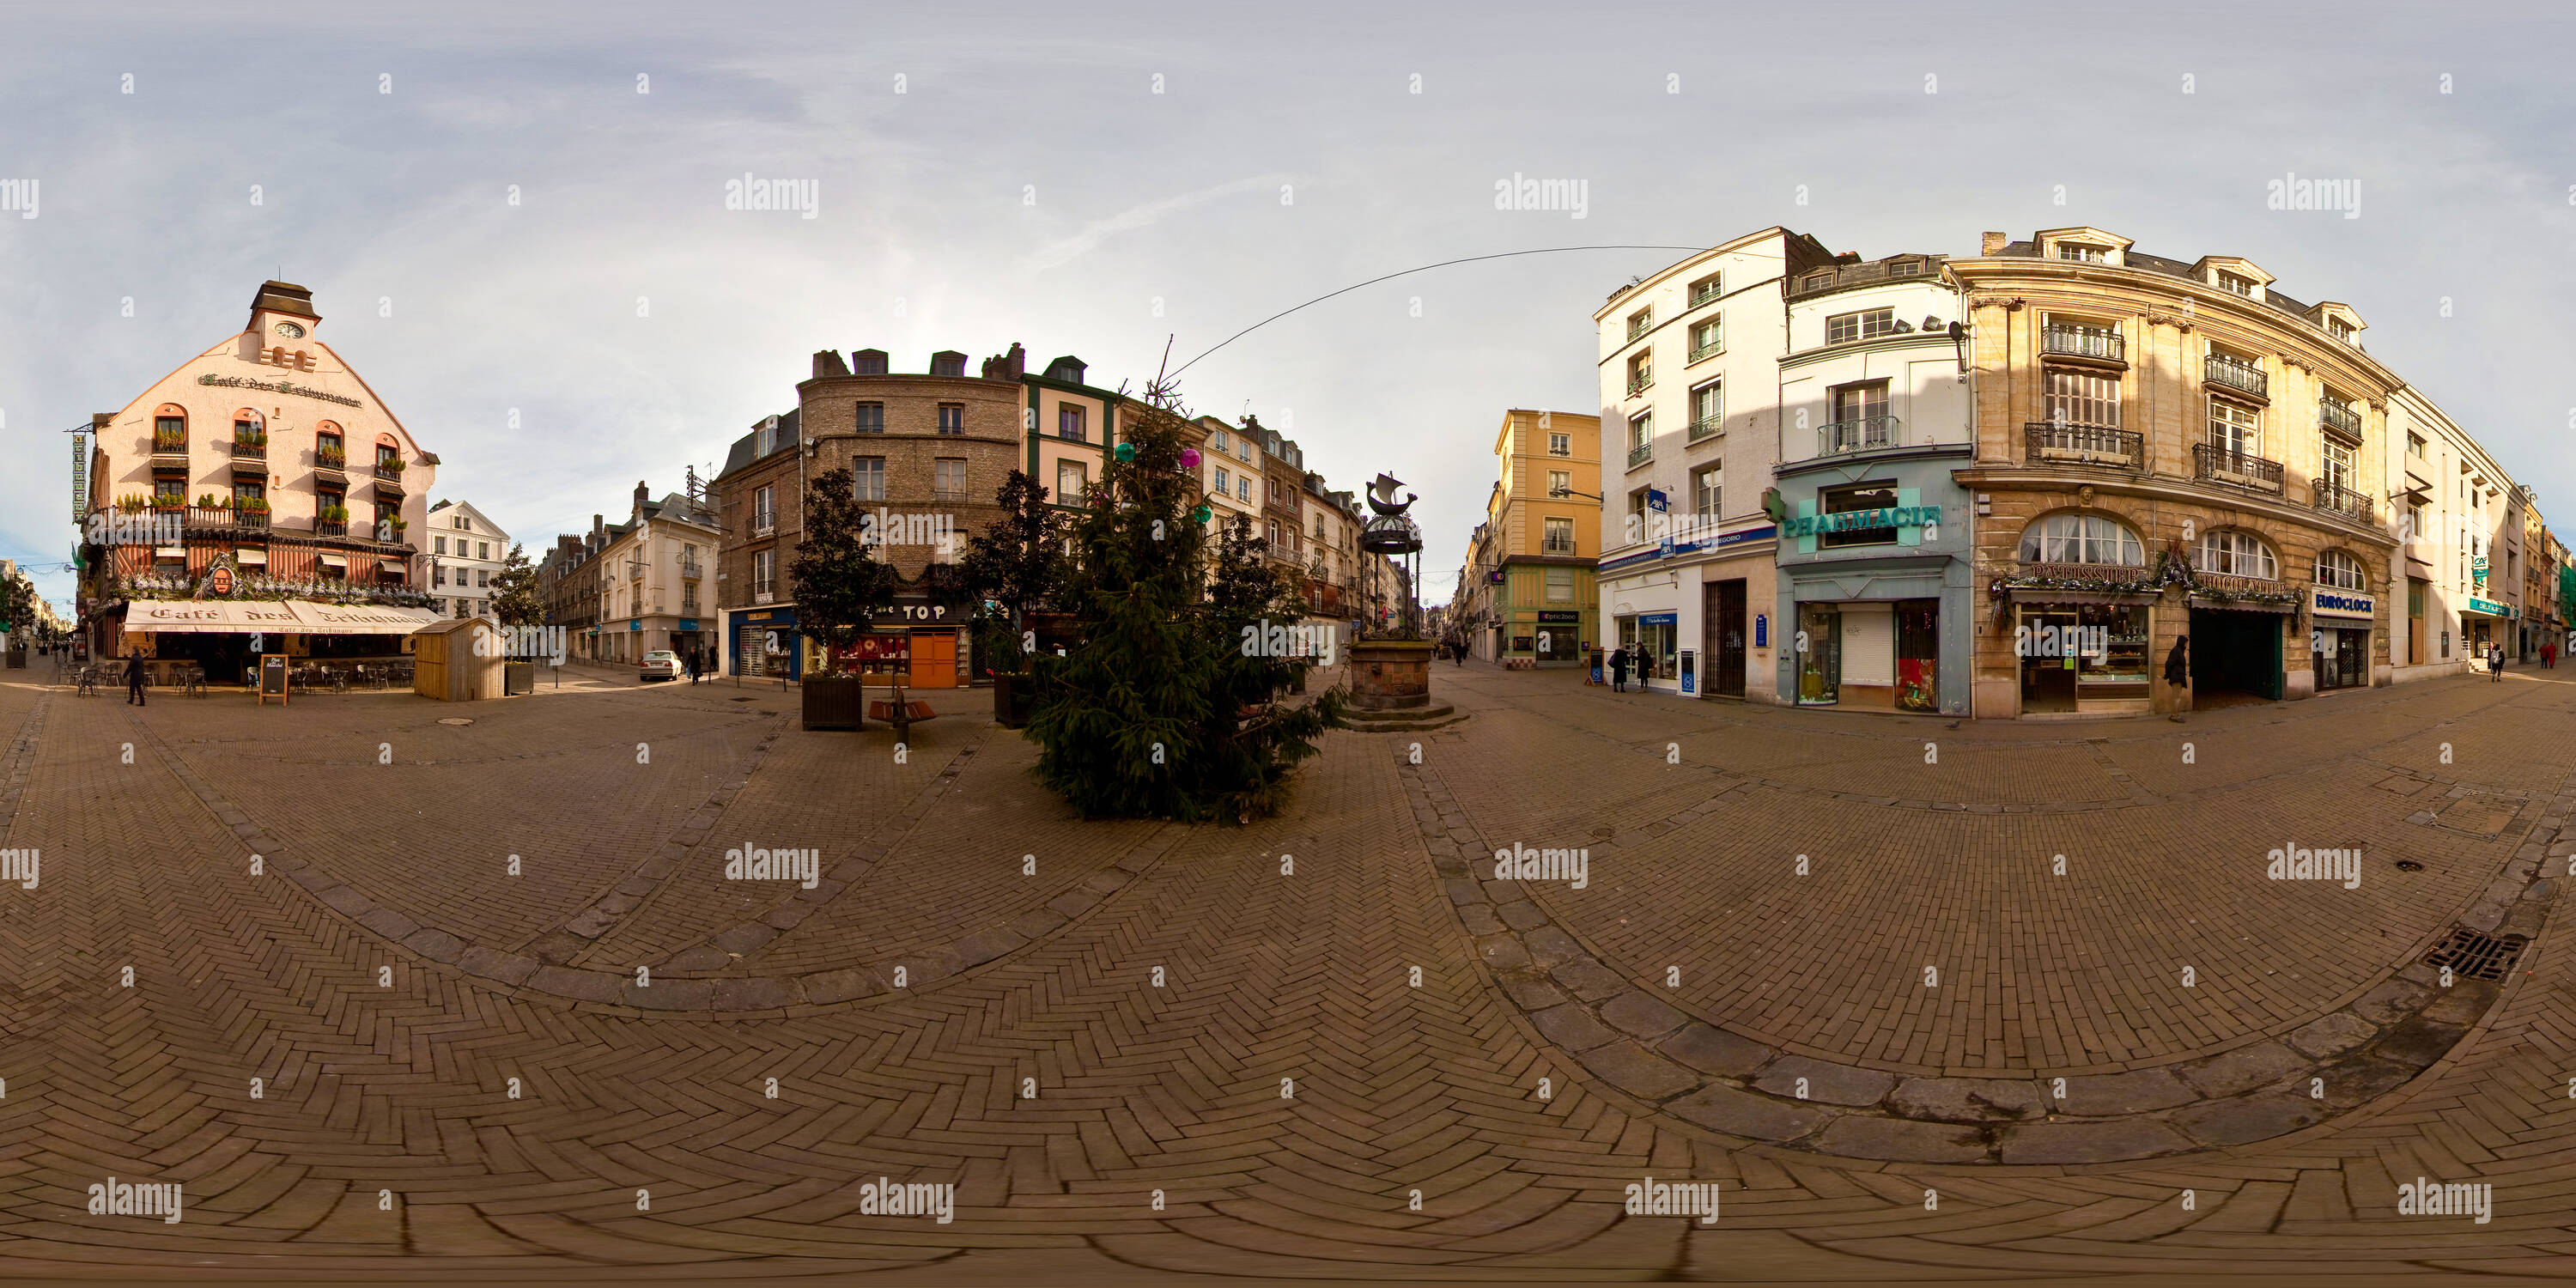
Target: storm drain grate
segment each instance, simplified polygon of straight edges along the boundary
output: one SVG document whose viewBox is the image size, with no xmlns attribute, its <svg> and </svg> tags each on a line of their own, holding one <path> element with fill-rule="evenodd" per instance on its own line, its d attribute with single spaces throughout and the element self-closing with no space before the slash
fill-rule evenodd
<svg viewBox="0 0 2576 1288">
<path fill-rule="evenodd" d="M 2515 964 L 2527 941 L 2518 935 L 2496 938 L 2468 929 L 2455 927 L 2446 940 L 2429 953 L 2425 960 L 2427 964 L 2449 967 L 2455 975 L 2491 981 L 2501 980 Z"/>
</svg>

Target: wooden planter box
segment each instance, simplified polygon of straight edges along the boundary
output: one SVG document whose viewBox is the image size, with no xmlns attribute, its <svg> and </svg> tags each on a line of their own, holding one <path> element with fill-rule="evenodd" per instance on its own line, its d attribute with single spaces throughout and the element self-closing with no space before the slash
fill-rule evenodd
<svg viewBox="0 0 2576 1288">
<path fill-rule="evenodd" d="M 865 709 L 865 685 L 858 676 L 807 676 L 802 683 L 802 727 L 806 730 L 856 730 L 863 728 Z"/>
<path fill-rule="evenodd" d="M 994 719 L 1005 728 L 1014 729 L 1025 728 L 1033 715 L 1035 692 L 1031 676 L 1025 674 L 997 674 L 993 676 Z"/>
<path fill-rule="evenodd" d="M 534 662 L 508 661 L 505 665 L 505 695 L 528 695 L 534 693 L 536 678 L 536 666 Z"/>
</svg>

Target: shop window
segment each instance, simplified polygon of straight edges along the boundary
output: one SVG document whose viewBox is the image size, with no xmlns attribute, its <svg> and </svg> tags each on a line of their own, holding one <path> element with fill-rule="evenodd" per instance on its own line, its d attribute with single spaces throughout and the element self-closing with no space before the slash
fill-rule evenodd
<svg viewBox="0 0 2576 1288">
<path fill-rule="evenodd" d="M 2342 589 L 2361 590 L 2366 588 L 2366 578 L 2359 562 L 2346 552 L 2328 549 L 2317 556 L 2314 569 L 2314 579 L 2318 585 Z"/>
<path fill-rule="evenodd" d="M 2058 514 L 2042 518 L 2025 529 L 2017 557 L 2024 561 L 2097 564 L 2144 567 L 2143 547 L 2135 534 L 2113 520 L 2092 515 Z"/>
<path fill-rule="evenodd" d="M 2199 572 L 2270 580 L 2278 579 L 2275 560 L 2269 548 L 2251 533 L 2238 530 L 2221 530 L 2204 533 L 2195 551 L 2194 566 Z"/>
<path fill-rule="evenodd" d="M 1899 504 L 1893 483 L 1867 483 L 1841 488 L 1825 489 L 1819 493 L 1819 512 L 1823 514 L 1862 512 L 1893 508 Z M 1898 540 L 1897 528 L 1889 526 L 1824 532 L 1818 538 L 1819 545 L 1827 548 L 1866 545 L 1891 544 Z"/>
</svg>

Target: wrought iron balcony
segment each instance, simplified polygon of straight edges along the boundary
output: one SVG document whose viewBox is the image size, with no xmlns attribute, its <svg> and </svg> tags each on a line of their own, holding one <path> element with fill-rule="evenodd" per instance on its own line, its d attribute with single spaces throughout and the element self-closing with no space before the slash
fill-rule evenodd
<svg viewBox="0 0 2576 1288">
<path fill-rule="evenodd" d="M 2212 354 L 2205 361 L 2205 382 L 2228 388 L 2260 398 L 2267 397 L 2268 378 L 2260 366 Z"/>
<path fill-rule="evenodd" d="M 373 469 L 373 477 L 381 484 L 391 484 L 398 490 L 403 480 L 403 469 L 399 463 L 378 462 Z"/>
<path fill-rule="evenodd" d="M 2282 466 L 2280 462 L 2204 443 L 2194 445 L 2195 478 L 2201 480 L 2278 493 L 2282 488 Z"/>
<path fill-rule="evenodd" d="M 1627 459 L 1627 468 L 1632 470 L 1651 461 L 1654 455 L 1654 444 L 1650 441 L 1630 449 Z"/>
<path fill-rule="evenodd" d="M 1898 418 L 1891 415 L 1877 415 L 1830 422 L 1819 428 L 1818 455 L 1830 455 L 1890 447 L 1897 445 L 1900 426 Z"/>
<path fill-rule="evenodd" d="M 236 437 L 229 445 L 231 456 L 236 459 L 265 459 L 267 444 L 265 437 L 247 440 Z"/>
<path fill-rule="evenodd" d="M 1724 347 L 1722 341 L 1713 340 L 1706 343 L 1692 347 L 1689 352 L 1689 361 L 1694 363 L 1706 357 L 1722 352 Z"/>
<path fill-rule="evenodd" d="M 2051 421 L 2025 423 L 2026 461 L 2096 465 L 2134 470 L 2144 470 L 2143 434 L 2106 426 L 2095 426 Z"/>
<path fill-rule="evenodd" d="M 1688 441 L 1694 443 L 1710 437 L 1721 431 L 1723 419 L 1721 415 L 1708 415 L 1696 418 L 1690 423 L 1688 431 Z"/>
<path fill-rule="evenodd" d="M 314 525 L 314 535 L 321 537 L 345 538 L 347 534 L 347 521 L 317 520 Z"/>
<path fill-rule="evenodd" d="M 1653 380 L 1651 368 L 1641 368 L 1631 374 L 1626 387 L 1626 394 L 1633 397 L 1652 386 Z"/>
<path fill-rule="evenodd" d="M 2125 362 L 2125 336 L 2114 328 L 2061 325 L 2048 325 L 2043 330 L 2043 348 L 2049 354 L 2099 359 Z"/>
<path fill-rule="evenodd" d="M 680 575 L 685 579 L 698 579 L 703 577 L 703 563 L 695 561 L 683 560 L 680 565 Z"/>
<path fill-rule="evenodd" d="M 2375 526 L 2375 505 L 2372 496 L 2331 483 L 2320 481 L 2312 486 L 2312 505 L 2319 510 L 2335 514 L 2365 526 Z"/>
<path fill-rule="evenodd" d="M 2362 421 L 2359 412 L 2350 405 L 2329 400 L 2320 402 L 2319 411 L 2320 428 L 2357 440 L 2362 436 Z"/>
<path fill-rule="evenodd" d="M 1716 284 L 1712 283 L 1704 286 L 1692 293 L 1689 299 L 1689 306 L 1695 308 L 1719 298 L 1722 289 Z"/>
<path fill-rule="evenodd" d="M 188 440 L 184 433 L 174 435 L 155 433 L 151 450 L 153 456 L 174 456 L 183 458 L 188 455 Z"/>
<path fill-rule="evenodd" d="M 345 452 L 317 449 L 314 460 L 314 467 L 317 471 L 338 474 L 345 474 L 346 466 Z"/>
</svg>

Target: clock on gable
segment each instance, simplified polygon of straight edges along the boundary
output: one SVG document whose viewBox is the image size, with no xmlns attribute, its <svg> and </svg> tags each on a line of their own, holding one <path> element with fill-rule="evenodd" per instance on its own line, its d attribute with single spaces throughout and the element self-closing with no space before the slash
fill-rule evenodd
<svg viewBox="0 0 2576 1288">
<path fill-rule="evenodd" d="M 282 321 L 276 324 L 276 332 L 283 337 L 290 339 L 302 338 L 305 334 L 305 330 L 300 324 L 290 321 Z"/>
</svg>

